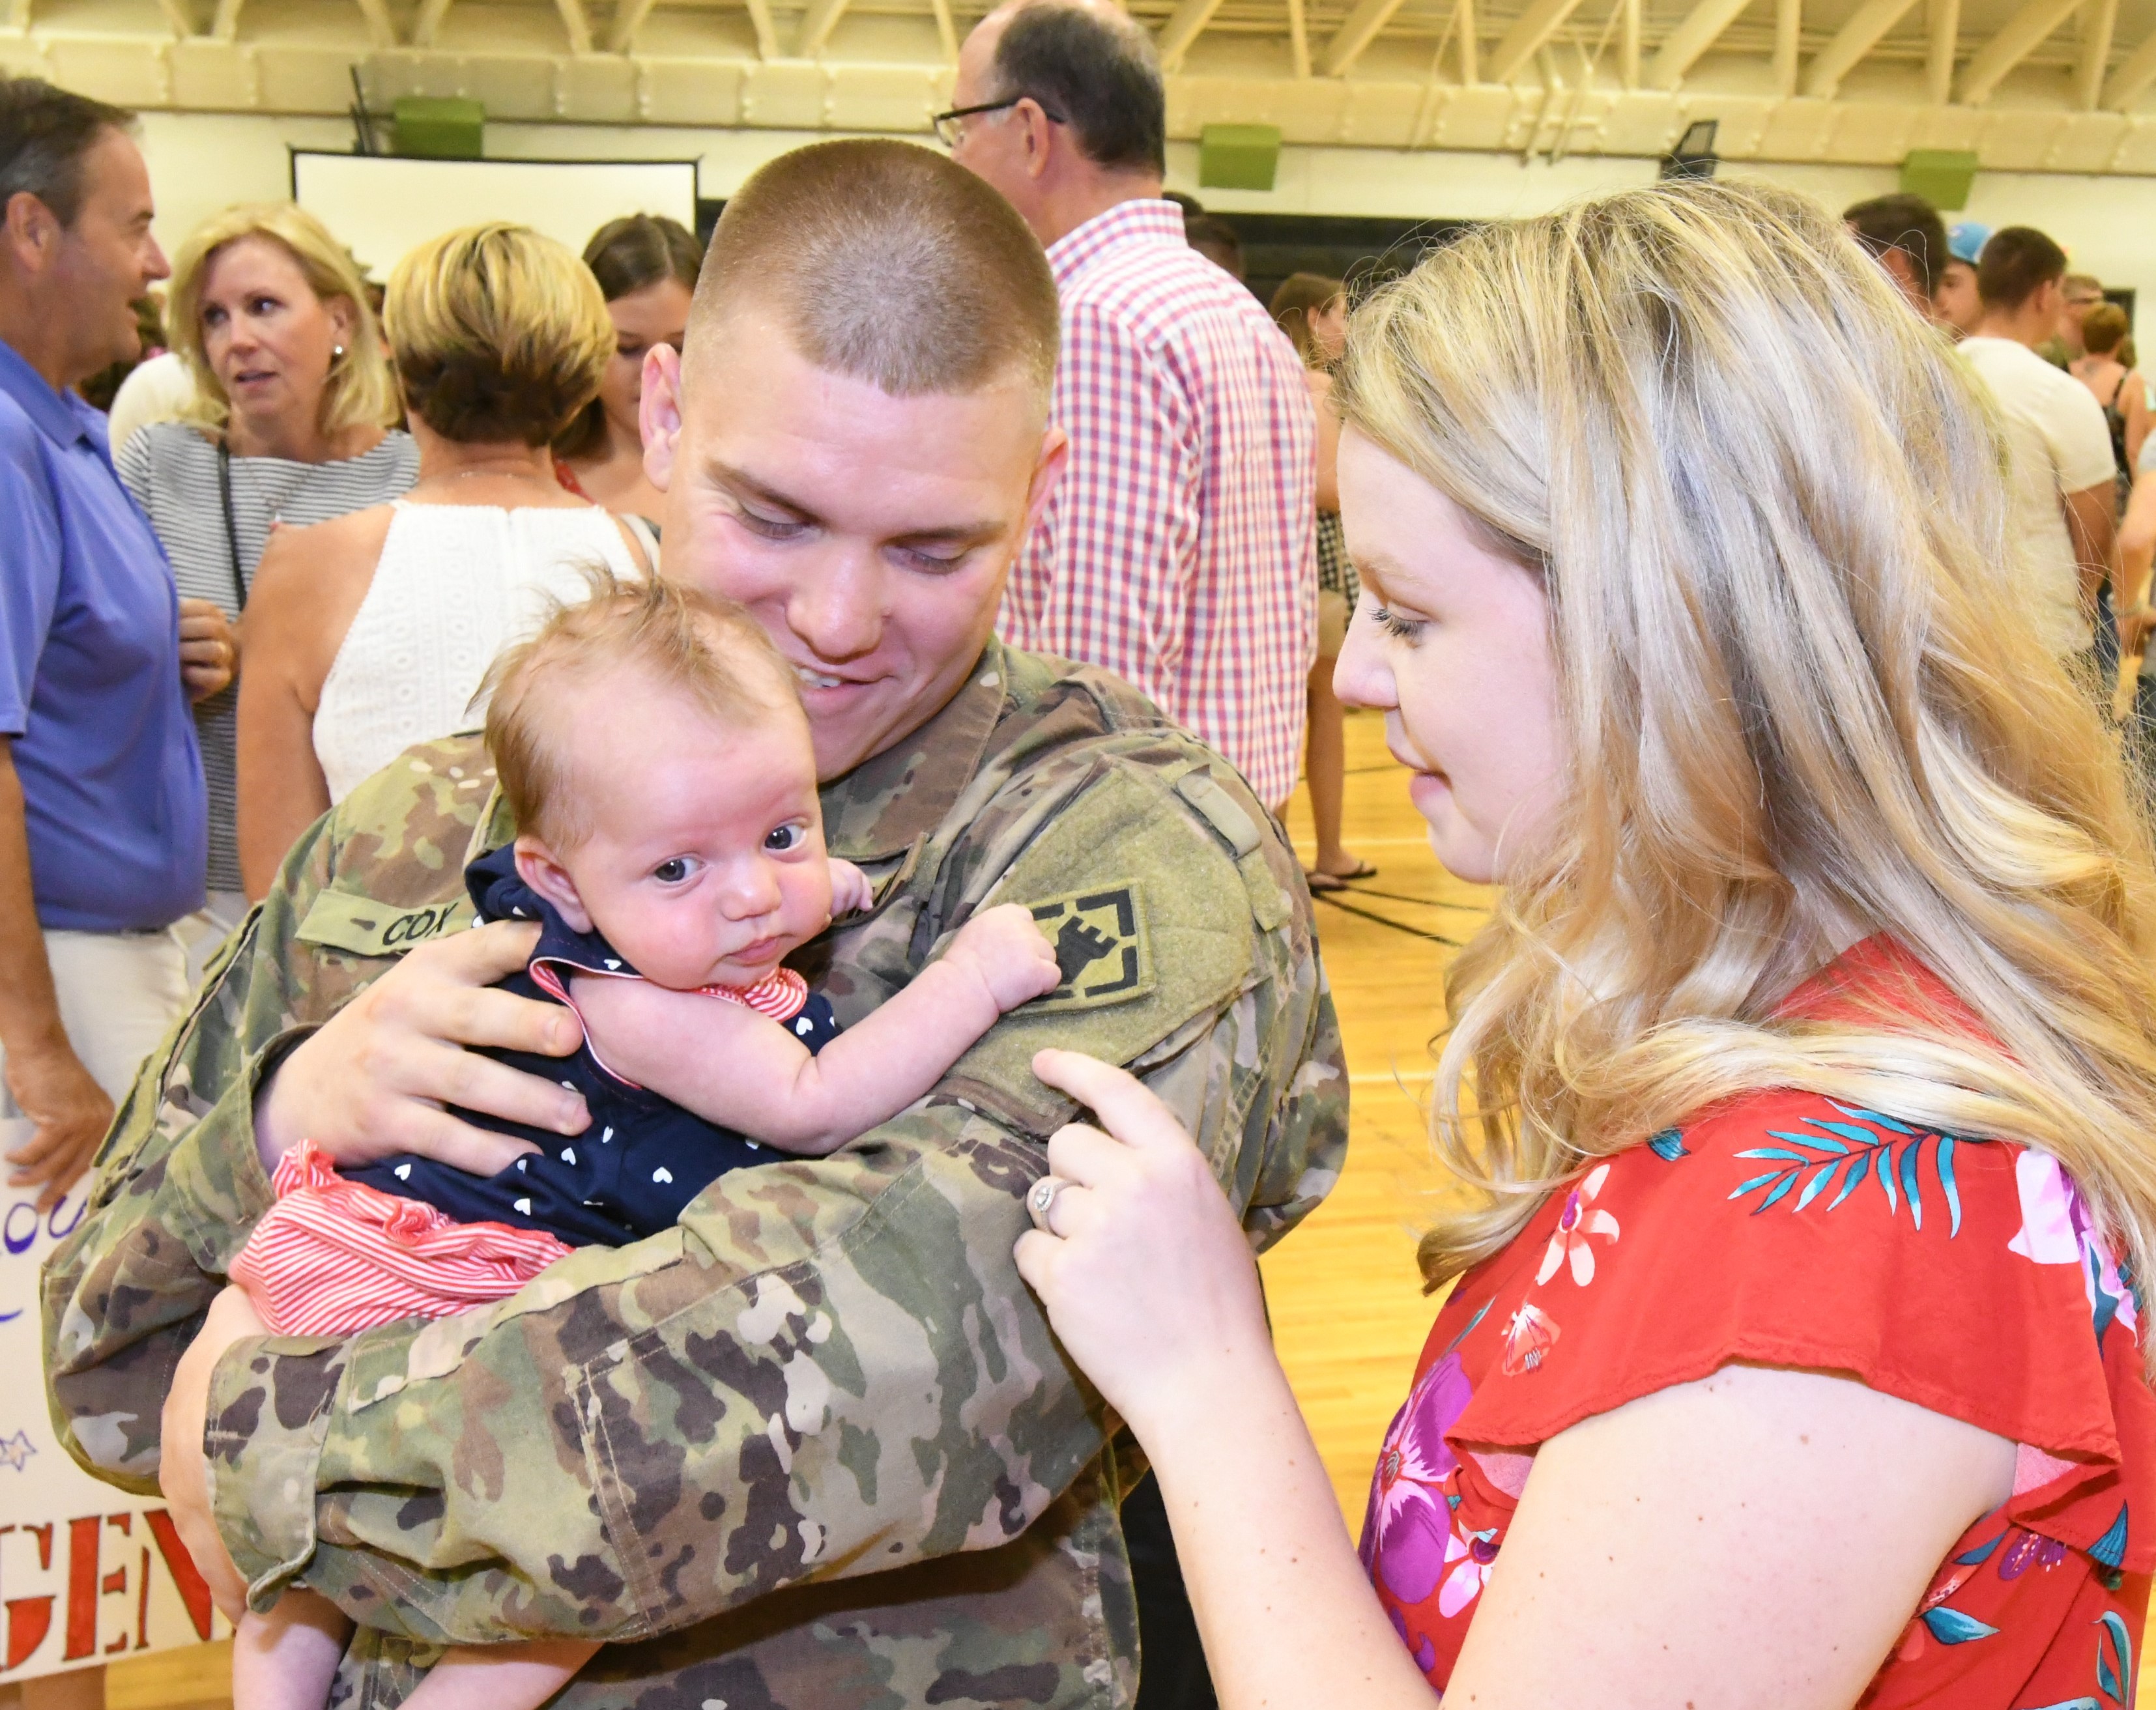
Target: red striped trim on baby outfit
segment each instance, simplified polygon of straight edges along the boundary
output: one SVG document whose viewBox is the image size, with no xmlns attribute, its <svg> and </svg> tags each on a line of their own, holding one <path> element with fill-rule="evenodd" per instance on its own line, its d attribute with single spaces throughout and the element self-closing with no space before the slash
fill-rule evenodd
<svg viewBox="0 0 2156 1710">
<path fill-rule="evenodd" d="M 701 994 L 742 1005 L 775 1021 L 791 1021 L 805 1006 L 809 994 L 804 977 L 794 970 L 783 966 L 749 987 L 736 988 L 716 984 L 699 988 Z"/>
<path fill-rule="evenodd" d="M 229 1280 L 246 1289 L 275 1334 L 343 1336 L 409 1317 L 432 1318 L 462 1313 L 511 1295 L 549 1265 L 574 1251 L 548 1233 L 490 1222 L 458 1223 L 432 1205 L 385 1193 L 343 1177 L 314 1142 L 307 1139 L 280 1158 L 272 1180 L 279 1198 L 258 1224 L 232 1266 Z"/>
</svg>

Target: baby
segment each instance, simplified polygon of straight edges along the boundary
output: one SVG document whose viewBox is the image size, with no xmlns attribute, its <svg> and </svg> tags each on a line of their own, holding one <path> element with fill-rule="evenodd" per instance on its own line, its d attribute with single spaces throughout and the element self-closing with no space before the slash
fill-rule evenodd
<svg viewBox="0 0 2156 1710">
<path fill-rule="evenodd" d="M 486 1179 L 418 1157 L 393 1157 L 341 1174 L 309 1142 L 284 1156 L 275 1175 L 278 1195 L 231 1272 L 275 1333 L 344 1334 L 404 1318 L 445 1315 L 506 1296 L 577 1244 L 617 1244 L 658 1232 L 718 1175 L 786 1153 L 823 1156 L 926 1094 L 1004 1012 L 1056 988 L 1055 953 L 1021 905 L 980 912 L 909 985 L 847 1031 L 783 960 L 843 913 L 871 904 L 865 876 L 825 854 L 810 738 L 791 671 L 742 609 L 658 578 L 627 586 L 599 578 L 589 602 L 556 612 L 537 635 L 498 661 L 485 730 L 503 791 L 521 830 L 511 846 L 472 863 L 466 878 L 482 919 L 532 918 L 543 930 L 526 973 L 504 985 L 574 1006 L 586 979 L 639 979 L 674 995 L 632 1040 L 588 1034 L 574 1058 L 507 1058 L 585 1092 L 593 1121 L 574 1139 L 459 1112 L 540 1148 Z M 299 1710 L 326 1703 L 350 1625 L 327 1599 L 298 1590 L 239 1625 L 234 1664 L 235 1710 Z M 416 1710 L 537 1710 L 598 1648 L 588 1642 L 550 1641 L 450 1649 L 409 1701 Z"/>
</svg>

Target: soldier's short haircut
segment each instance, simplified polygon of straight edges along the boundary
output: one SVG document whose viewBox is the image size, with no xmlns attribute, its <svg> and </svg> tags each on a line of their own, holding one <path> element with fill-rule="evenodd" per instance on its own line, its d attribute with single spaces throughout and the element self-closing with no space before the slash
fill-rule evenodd
<svg viewBox="0 0 2156 1710">
<path fill-rule="evenodd" d="M 999 192 L 940 153 L 906 142 L 845 139 L 803 146 L 767 163 L 727 202 L 702 265 L 684 358 L 693 371 L 698 351 L 732 312 L 746 307 L 773 315 L 801 354 L 819 368 L 869 382 L 891 396 L 968 395 L 1015 376 L 1036 393 L 1045 418 L 1060 343 L 1056 289 L 1041 246 Z"/>
<path fill-rule="evenodd" d="M 619 685 L 625 673 L 678 694 L 724 728 L 748 729 L 780 716 L 803 719 L 797 679 L 747 609 L 734 602 L 657 575 L 623 581 L 602 565 L 585 568 L 588 598 L 555 603 L 534 637 L 505 650 L 492 664 L 479 694 L 488 699 L 485 736 L 503 793 L 521 831 L 536 835 L 557 853 L 578 846 L 593 831 L 588 803 L 576 783 L 565 691 L 599 680 Z"/>
<path fill-rule="evenodd" d="M 1116 172 L 1164 173 L 1165 103 L 1163 79 L 1150 33 L 1118 12 L 1040 0 L 1013 13 L 997 42 L 993 64 L 998 99 L 1029 96 L 1068 124 L 1084 156 L 1096 165 Z"/>
<path fill-rule="evenodd" d="M 2044 232 L 2026 227 L 2008 227 L 1994 233 L 1983 248 L 1977 269 L 1979 297 L 1987 309 L 2017 310 L 2046 284 L 2063 279 L 2066 271 L 2066 256 L 2058 244 Z"/>
<path fill-rule="evenodd" d="M 83 160 L 108 131 L 128 131 L 136 121 L 131 111 L 59 88 L 38 78 L 0 78 L 0 212 L 17 193 L 34 194 L 64 227 L 72 227 L 83 203 Z"/>
<path fill-rule="evenodd" d="M 1949 253 L 1948 237 L 1941 215 L 1926 198 L 1910 193 L 1896 193 L 1864 200 L 1845 209 L 1843 218 L 1855 237 L 1876 259 L 1890 249 L 1898 251 L 1907 259 L 1922 294 L 1928 299 L 1935 294 Z"/>
</svg>

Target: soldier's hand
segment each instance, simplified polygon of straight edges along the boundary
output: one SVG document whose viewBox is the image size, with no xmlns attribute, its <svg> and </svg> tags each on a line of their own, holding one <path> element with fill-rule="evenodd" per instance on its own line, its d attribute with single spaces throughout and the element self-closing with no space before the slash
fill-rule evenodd
<svg viewBox="0 0 2156 1710">
<path fill-rule="evenodd" d="M 235 1623 L 244 1612 L 245 1584 L 226 1549 L 216 1525 L 208 1492 L 204 1447 L 210 1379 L 218 1359 L 235 1341 L 270 1334 L 244 1290 L 228 1286 L 214 1298 L 199 1331 L 176 1366 L 161 1416 L 159 1482 L 177 1529 L 221 1610 Z"/>
<path fill-rule="evenodd" d="M 1024 905 L 1011 904 L 990 908 L 973 916 L 954 936 L 944 960 L 970 969 L 982 980 L 1001 1014 L 1055 990 L 1062 981 L 1053 949 Z"/>
<path fill-rule="evenodd" d="M 365 1164 L 396 1153 L 415 1153 L 478 1175 L 495 1174 L 533 1145 L 464 1122 L 442 1108 L 449 1103 L 566 1135 L 583 1132 L 590 1119 L 581 1095 L 552 1081 L 526 1073 L 465 1047 L 485 1047 L 562 1057 L 575 1051 L 583 1036 L 573 1011 L 491 988 L 494 983 L 524 966 L 538 942 L 536 923 L 500 922 L 455 934 L 415 947 L 285 1058 L 254 1102 L 257 1144 L 266 1169 L 302 1138 L 311 1138 L 339 1164 Z"/>
<path fill-rule="evenodd" d="M 8 1090 L 19 1110 L 35 1125 L 31 1137 L 5 1156 L 13 1165 L 9 1185 L 18 1187 L 44 1184 L 37 1205 L 42 1211 L 58 1201 L 84 1171 L 111 1123 L 115 1107 L 63 1038 L 44 1050 L 17 1051 L 7 1056 L 5 1073 Z"/>
<path fill-rule="evenodd" d="M 1259 1364 L 1273 1360 L 1256 1269 L 1239 1221 L 1202 1155 L 1169 1108 L 1129 1073 L 1081 1053 L 1048 1049 L 1035 1055 L 1034 1074 L 1093 1111 L 1101 1126 L 1068 1124 L 1050 1139 L 1048 1171 L 1056 1182 L 1046 1226 L 1022 1235 L 1014 1252 L 1020 1273 L 1042 1299 L 1059 1340 L 1144 1443 L 1236 1392 Z"/>
</svg>

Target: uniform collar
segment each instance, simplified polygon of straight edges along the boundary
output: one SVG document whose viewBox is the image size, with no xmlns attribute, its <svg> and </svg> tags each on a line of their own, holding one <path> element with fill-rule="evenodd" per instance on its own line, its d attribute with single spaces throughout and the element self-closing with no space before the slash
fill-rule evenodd
<svg viewBox="0 0 2156 1710">
<path fill-rule="evenodd" d="M 978 770 L 988 739 L 1002 714 L 1010 683 L 1009 661 L 1002 643 L 991 639 L 965 685 L 926 724 L 822 789 L 827 844 L 832 855 L 862 864 L 893 858 L 941 825 Z"/>
<path fill-rule="evenodd" d="M 1117 203 L 1070 231 L 1047 248 L 1046 254 L 1056 286 L 1061 289 L 1089 264 L 1110 249 L 1137 244 L 1162 243 L 1178 248 L 1187 247 L 1183 212 L 1178 204 L 1162 198 L 1140 197 Z"/>
<path fill-rule="evenodd" d="M 8 344 L 0 340 L 0 392 L 13 399 L 46 437 L 64 448 L 90 436 L 88 425 L 68 398 L 55 392 L 39 373 Z"/>
</svg>

